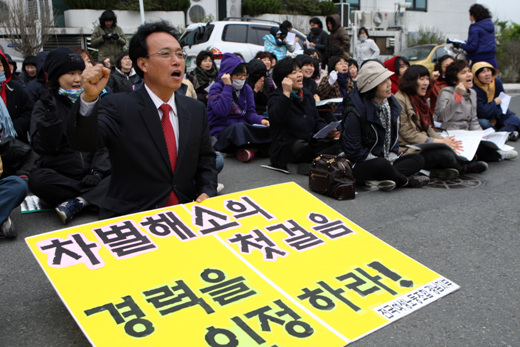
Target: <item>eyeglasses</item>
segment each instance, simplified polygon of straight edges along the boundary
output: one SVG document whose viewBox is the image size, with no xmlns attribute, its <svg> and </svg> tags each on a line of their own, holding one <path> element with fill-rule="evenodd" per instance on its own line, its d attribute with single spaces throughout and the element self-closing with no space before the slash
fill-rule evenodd
<svg viewBox="0 0 520 347">
<path fill-rule="evenodd" d="M 175 55 L 178 59 L 182 59 L 184 60 L 186 59 L 188 55 L 186 52 L 182 51 L 171 51 L 167 49 L 163 49 L 163 50 L 153 53 L 147 55 L 146 57 L 149 57 L 153 55 L 157 55 L 162 59 L 167 60 L 171 60 Z"/>
<path fill-rule="evenodd" d="M 242 74 L 231 75 L 234 77 L 232 78 L 239 79 L 246 79 L 248 78 L 248 74 L 244 73 L 240 73 Z"/>
</svg>

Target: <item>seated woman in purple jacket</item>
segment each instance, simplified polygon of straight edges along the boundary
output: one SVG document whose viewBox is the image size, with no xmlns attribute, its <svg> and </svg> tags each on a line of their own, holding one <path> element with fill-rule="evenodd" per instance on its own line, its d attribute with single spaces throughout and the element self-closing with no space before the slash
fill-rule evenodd
<svg viewBox="0 0 520 347">
<path fill-rule="evenodd" d="M 254 158 L 255 152 L 267 151 L 271 138 L 268 119 L 256 114 L 253 90 L 245 83 L 248 76 L 246 63 L 242 58 L 230 53 L 225 53 L 221 61 L 220 70 L 216 83 L 210 88 L 207 107 L 210 130 L 210 135 L 219 139 L 215 145 L 215 150 L 228 153 L 236 153 L 237 159 L 245 163 Z"/>
<path fill-rule="evenodd" d="M 495 55 L 496 51 L 495 30 L 491 15 L 487 8 L 479 4 L 474 4 L 469 8 L 470 19 L 472 23 L 469 28 L 468 38 L 462 47 L 467 53 L 466 59 L 471 62 L 472 65 L 477 62 L 484 61 L 489 62 L 497 70 L 497 63 Z"/>
</svg>

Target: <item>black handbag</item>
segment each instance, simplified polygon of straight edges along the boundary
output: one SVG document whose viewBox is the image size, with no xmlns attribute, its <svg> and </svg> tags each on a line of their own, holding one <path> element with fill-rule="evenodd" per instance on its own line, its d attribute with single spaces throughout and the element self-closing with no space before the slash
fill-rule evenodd
<svg viewBox="0 0 520 347">
<path fill-rule="evenodd" d="M 10 165 L 14 168 L 17 169 L 22 166 L 22 165 L 29 156 L 32 150 L 30 145 L 16 138 L 8 137 L 4 137 L 0 139 L 0 154 L 4 163 Z"/>
<path fill-rule="evenodd" d="M 338 200 L 353 199 L 355 198 L 355 179 L 352 173 L 350 162 L 346 158 L 333 155 L 322 154 L 313 160 L 309 175 L 309 188 L 313 191 L 323 194 Z"/>
</svg>

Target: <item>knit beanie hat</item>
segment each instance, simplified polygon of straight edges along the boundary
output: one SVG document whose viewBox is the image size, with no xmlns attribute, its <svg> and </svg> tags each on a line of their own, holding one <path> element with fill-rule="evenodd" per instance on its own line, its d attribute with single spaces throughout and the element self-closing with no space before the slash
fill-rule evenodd
<svg viewBox="0 0 520 347">
<path fill-rule="evenodd" d="M 75 70 L 79 70 L 83 71 L 85 68 L 85 64 L 83 60 L 80 55 L 68 47 L 59 47 L 50 52 L 45 59 L 44 70 L 47 74 L 49 80 L 57 80 L 62 75 Z"/>
<path fill-rule="evenodd" d="M 387 79 L 394 74 L 394 73 L 385 68 L 380 62 L 374 61 L 368 61 L 363 64 L 358 73 L 357 80 L 357 86 L 360 93 L 365 93 L 376 87 Z"/>
</svg>

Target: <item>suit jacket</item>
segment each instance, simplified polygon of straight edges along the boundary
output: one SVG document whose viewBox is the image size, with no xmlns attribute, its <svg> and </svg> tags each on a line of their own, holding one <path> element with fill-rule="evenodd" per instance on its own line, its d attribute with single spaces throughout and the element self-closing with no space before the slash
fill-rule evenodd
<svg viewBox="0 0 520 347">
<path fill-rule="evenodd" d="M 175 172 L 172 172 L 159 114 L 145 87 L 128 94 L 124 93 L 112 94 L 98 101 L 89 116 L 80 116 L 79 111 L 80 101 L 74 104 L 68 126 L 72 146 L 81 151 L 94 151 L 104 146 L 108 148 L 112 165 L 111 181 L 106 200 L 100 211 L 100 219 L 163 207 L 172 189 L 174 190 L 180 203 L 187 203 L 196 199 L 198 195 L 205 193 L 209 196 L 215 196 L 217 183 L 216 156 L 210 142 L 208 122 L 205 106 L 199 101 L 176 94 L 175 98 L 179 123 L 178 155 Z"/>
</svg>

